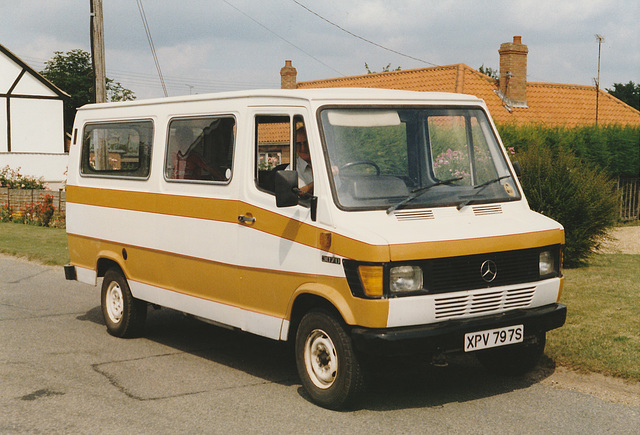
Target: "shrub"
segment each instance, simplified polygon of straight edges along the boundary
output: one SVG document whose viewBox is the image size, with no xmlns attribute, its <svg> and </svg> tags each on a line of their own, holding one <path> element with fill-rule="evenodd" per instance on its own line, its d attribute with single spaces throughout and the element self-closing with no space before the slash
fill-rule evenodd
<svg viewBox="0 0 640 435">
<path fill-rule="evenodd" d="M 599 241 L 606 236 L 608 229 L 616 224 L 618 213 L 618 197 L 615 191 L 615 183 L 601 170 L 586 165 L 569 151 L 561 147 L 553 149 L 537 138 L 529 142 L 525 150 L 517 150 L 512 160 L 518 160 L 522 168 L 522 184 L 531 208 L 559 222 L 564 226 L 566 241 L 564 255 L 564 262 L 567 267 L 577 267 L 585 264 L 590 254 L 599 248 Z"/>
<path fill-rule="evenodd" d="M 65 223 L 65 218 L 64 213 L 56 213 L 53 203 L 53 195 L 48 194 L 44 195 L 40 195 L 41 200 L 27 204 L 15 212 L 12 206 L 4 204 L 0 207 L 0 222 L 9 222 L 27 224 L 41 226 L 49 226 L 54 223 L 56 227 L 64 227 Z"/>
<path fill-rule="evenodd" d="M 600 168 L 613 176 L 622 176 L 637 177 L 640 173 L 640 128 L 635 126 L 620 126 L 616 125 L 600 126 L 585 126 L 572 128 L 548 126 L 541 124 L 518 125 L 512 124 L 503 124 L 498 126 L 499 133 L 506 147 L 514 147 L 518 150 L 526 150 L 532 143 L 543 144 L 554 151 L 562 149 L 570 152 L 577 156 L 588 166 Z"/>
<path fill-rule="evenodd" d="M 0 187 L 8 187 L 14 189 L 45 189 L 45 185 L 43 177 L 37 178 L 20 174 L 20 168 L 13 170 L 8 165 L 1 169 L 0 170 Z"/>
<path fill-rule="evenodd" d="M 41 194 L 42 201 L 33 204 L 34 222 L 36 225 L 43 226 L 48 226 L 54 214 L 55 210 L 53 203 L 53 195 L 48 194 L 43 196 Z"/>
<path fill-rule="evenodd" d="M 66 214 L 63 212 L 55 212 L 52 217 L 51 221 L 49 222 L 49 226 L 53 228 L 65 228 L 66 226 Z"/>
<path fill-rule="evenodd" d="M 12 207 L 7 204 L 2 204 L 2 206 L 0 206 L 0 222 L 11 222 L 13 213 L 13 207 Z"/>
</svg>

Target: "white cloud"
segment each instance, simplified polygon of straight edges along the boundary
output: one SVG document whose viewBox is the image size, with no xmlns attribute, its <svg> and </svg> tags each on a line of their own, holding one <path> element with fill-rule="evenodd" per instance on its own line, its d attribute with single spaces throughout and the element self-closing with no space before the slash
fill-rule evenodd
<svg viewBox="0 0 640 435">
<path fill-rule="evenodd" d="M 401 0 L 326 0 L 322 2 L 298 0 L 320 15 L 354 33 L 389 48 L 435 64 L 465 63 L 475 68 L 482 65 L 498 68 L 498 46 L 518 34 L 529 47 L 529 75 L 539 81 L 590 84 L 595 72 L 597 49 L 594 33 L 604 33 L 602 73 L 603 88 L 615 82 L 640 81 L 640 32 L 636 22 L 640 12 L 638 0 L 519 0 Z M 163 72 L 168 78 L 211 80 L 208 89 L 279 86 L 279 70 L 287 59 L 293 59 L 300 81 L 325 78 L 365 73 L 364 61 L 377 71 L 389 64 L 407 69 L 426 65 L 371 45 L 342 31 L 312 14 L 290 0 L 255 1 L 251 0 L 164 0 L 160 2 L 145 0 L 143 4 Z M 89 51 L 89 2 L 73 0 L 23 0 L 3 4 L 0 42 L 16 54 L 33 59 L 49 60 L 54 52 L 80 48 Z M 111 0 L 104 3 L 107 71 L 118 71 L 123 86 L 131 88 L 141 97 L 161 96 L 162 92 L 155 78 L 157 74 L 136 3 L 130 0 Z M 178 82 L 173 92 L 187 93 L 196 90 Z"/>
</svg>

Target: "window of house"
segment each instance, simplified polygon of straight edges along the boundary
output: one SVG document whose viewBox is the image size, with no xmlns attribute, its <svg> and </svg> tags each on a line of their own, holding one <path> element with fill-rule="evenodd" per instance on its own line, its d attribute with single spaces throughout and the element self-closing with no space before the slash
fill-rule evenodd
<svg viewBox="0 0 640 435">
<path fill-rule="evenodd" d="M 165 179 L 170 180 L 187 180 L 205 182 L 229 182 L 232 175 L 232 166 L 235 136 L 235 118 L 228 116 L 188 118 L 175 119 L 170 122 L 167 151 L 165 163 Z"/>
<path fill-rule="evenodd" d="M 87 124 L 83 132 L 83 144 L 81 170 L 82 175 L 95 175 L 146 178 L 149 176 L 153 135 L 153 123 L 149 120 L 133 121 Z"/>
</svg>

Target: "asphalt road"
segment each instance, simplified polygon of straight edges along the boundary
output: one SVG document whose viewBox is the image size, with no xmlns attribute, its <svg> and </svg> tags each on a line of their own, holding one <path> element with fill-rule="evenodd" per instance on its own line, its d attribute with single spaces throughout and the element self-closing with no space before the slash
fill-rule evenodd
<svg viewBox="0 0 640 435">
<path fill-rule="evenodd" d="M 570 434 L 637 433 L 640 426 L 640 407 L 610 402 L 592 395 L 551 386 L 538 376 L 514 379 L 491 376 L 470 358 L 459 358 L 442 369 L 418 363 L 389 363 L 387 369 L 374 373 L 369 391 L 355 410 L 344 412 L 327 411 L 310 403 L 300 385 L 290 350 L 285 344 L 208 325 L 169 310 L 150 311 L 145 338 L 125 340 L 111 337 L 104 327 L 99 306 L 99 288 L 64 280 L 63 269 L 0 256 L 0 433 L 313 433 L 543 433 Z"/>
</svg>

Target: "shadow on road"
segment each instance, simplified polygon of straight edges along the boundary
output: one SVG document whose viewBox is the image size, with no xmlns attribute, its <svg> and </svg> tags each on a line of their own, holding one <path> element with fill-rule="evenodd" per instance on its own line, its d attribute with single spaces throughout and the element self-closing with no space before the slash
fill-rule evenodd
<svg viewBox="0 0 640 435">
<path fill-rule="evenodd" d="M 418 358 L 377 359 L 368 373 L 368 388 L 356 408 L 380 411 L 411 408 L 439 407 L 451 403 L 471 401 L 527 388 L 552 374 L 555 368 L 550 360 L 544 359 L 544 366 L 523 377 L 505 377 L 492 374 L 483 368 L 472 355 L 450 356 L 447 367 L 438 367 Z M 250 334 L 214 326 L 169 309 L 156 310 L 149 308 L 145 334 L 140 340 L 150 340 L 177 351 L 186 353 L 240 371 L 268 382 L 287 386 L 300 385 L 295 365 L 292 347 L 288 343 L 278 342 Z M 104 325 L 100 307 L 95 307 L 77 319 Z M 301 386 L 297 391 L 306 400 L 310 400 Z"/>
</svg>

